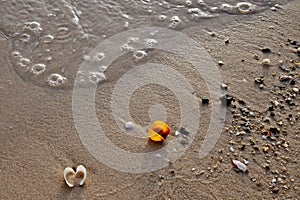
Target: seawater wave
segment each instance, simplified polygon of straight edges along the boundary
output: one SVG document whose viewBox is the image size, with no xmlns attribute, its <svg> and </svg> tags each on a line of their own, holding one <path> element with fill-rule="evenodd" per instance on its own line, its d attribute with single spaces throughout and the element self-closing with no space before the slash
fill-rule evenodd
<svg viewBox="0 0 300 200">
<path fill-rule="evenodd" d="M 166 27 L 170 29 L 179 30 L 192 24 L 224 16 L 256 14 L 272 8 L 277 9 L 282 5 L 290 2 L 293 0 L 252 0 L 244 1 L 228 0 L 224 1 L 216 0 L 161 0 L 157 1 L 151 0 L 124 0 L 120 1 L 100 0 L 92 0 L 72 1 L 68 0 L 54 1 L 39 1 L 29 0 L 20 2 L 16 0 L 5 0 L 1 2 L 0 11 L 2 15 L 0 22 L 0 32 L 11 42 L 11 58 L 12 66 L 16 73 L 23 81 L 32 83 L 41 87 L 48 87 L 64 89 L 71 89 L 78 68 L 88 53 L 95 45 L 111 35 L 133 28 L 145 26 L 151 26 Z"/>
</svg>

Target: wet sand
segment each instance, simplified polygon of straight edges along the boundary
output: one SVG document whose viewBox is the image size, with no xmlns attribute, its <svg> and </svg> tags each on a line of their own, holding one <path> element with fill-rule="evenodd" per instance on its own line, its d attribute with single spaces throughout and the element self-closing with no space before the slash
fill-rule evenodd
<svg viewBox="0 0 300 200">
<path fill-rule="evenodd" d="M 293 51 L 296 47 L 289 43 L 288 39 L 300 41 L 299 1 L 295 1 L 274 12 L 269 10 L 256 15 L 233 17 L 221 26 L 215 23 L 210 24 L 209 30 L 206 25 L 188 27 L 181 31 L 199 42 L 208 52 L 216 62 L 222 60 L 225 64 L 219 68 L 224 81 L 228 86 L 228 93 L 237 100 L 229 107 L 224 129 L 213 151 L 203 159 L 198 159 L 198 151 L 209 123 L 210 107 L 201 106 L 201 98 L 208 94 L 202 79 L 195 75 L 189 73 L 189 65 L 183 61 L 169 55 L 169 59 L 163 59 L 159 53 L 152 55 L 151 59 L 180 68 L 192 83 L 199 99 L 201 120 L 196 138 L 186 153 L 169 167 L 151 173 L 135 174 L 121 172 L 110 168 L 96 160 L 86 149 L 77 135 L 72 114 L 72 93 L 71 86 L 64 90 L 38 86 L 20 77 L 12 67 L 9 50 L 11 44 L 4 36 L 0 34 L 0 77 L 1 121 L 0 145 L 1 199 L 204 199 L 297 199 L 300 194 L 299 167 L 299 91 L 292 100 L 296 105 L 290 106 L 285 102 L 293 87 L 299 88 L 299 67 L 289 72 L 282 72 L 277 63 L 281 60 L 285 60 L 288 66 L 293 65 L 291 61 L 299 61 L 299 56 Z M 115 83 L 126 69 L 115 70 L 116 66 L 112 65 L 107 72 L 108 80 L 97 89 L 96 104 L 97 115 L 111 140 L 120 147 L 134 151 L 151 149 L 146 140 L 140 140 L 134 145 L 123 136 L 115 134 L 116 126 L 109 111 L 110 107 L 110 95 Z M 147 92 L 145 88 L 137 92 L 132 100 L 131 105 L 134 120 L 139 123 L 146 124 L 150 121 L 148 110 L 154 96 L 159 97 L 170 110 L 168 121 L 174 134 L 174 129 L 178 124 L 178 104 L 168 92 L 164 94 Z M 63 169 L 68 166 L 74 167 L 80 164 L 86 166 L 88 173 L 87 181 L 83 187 L 68 188 L 63 179 Z M 238 173 L 232 168 L 231 159 L 249 160 L 248 173 Z M 240 125 L 239 120 L 249 120 L 252 124 L 250 133 L 241 137 L 236 135 Z M 270 126 L 280 127 L 279 137 L 262 139 L 263 132 L 268 130 Z M 284 104 L 284 109 L 275 108 L 276 119 L 271 117 L 268 109 L 276 99 Z M 294 74 L 295 86 L 279 81 L 279 76 Z M 233 114 L 240 114 L 239 108 L 251 110 L 255 116 L 244 119 Z M 264 75 L 264 88 L 260 90 L 254 79 Z M 269 67 L 264 67 L 259 63 L 265 58 L 269 58 L 273 64 Z M 265 45 L 271 49 L 271 53 L 267 54 L 260 52 Z M 279 89 L 273 85 L 285 85 L 286 89 Z M 215 32 L 215 37 L 208 34 L 207 30 Z M 262 149 L 269 144 L 267 153 Z M 272 181 L 275 177 L 277 183 L 272 186 Z M 229 45 L 223 42 L 229 38 Z M 246 105 L 237 102 L 242 99 Z M 282 119 L 283 125 L 276 124 Z M 234 152 L 230 151 L 230 146 L 234 147 Z M 270 118 L 270 122 L 266 122 L 265 118 Z M 66 64 L 72 61 L 61 61 Z M 126 64 L 127 60 L 119 62 Z M 73 64 L 79 66 L 79 61 Z M 255 59 L 256 54 L 260 60 Z"/>
</svg>

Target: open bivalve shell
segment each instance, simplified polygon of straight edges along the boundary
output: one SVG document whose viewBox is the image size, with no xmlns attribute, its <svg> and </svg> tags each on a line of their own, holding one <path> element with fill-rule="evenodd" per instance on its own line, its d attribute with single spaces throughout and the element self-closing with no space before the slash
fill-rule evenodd
<svg viewBox="0 0 300 200">
<path fill-rule="evenodd" d="M 66 167 L 64 171 L 64 177 L 66 184 L 70 187 L 74 187 L 74 185 L 79 184 L 81 186 L 83 185 L 86 179 L 87 173 L 86 169 L 83 165 L 79 165 L 76 169 L 76 173 L 71 167 Z"/>
</svg>

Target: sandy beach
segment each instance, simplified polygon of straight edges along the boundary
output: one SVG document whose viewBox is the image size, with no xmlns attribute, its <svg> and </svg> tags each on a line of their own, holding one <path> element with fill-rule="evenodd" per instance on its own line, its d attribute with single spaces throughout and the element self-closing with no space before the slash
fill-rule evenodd
<svg viewBox="0 0 300 200">
<path fill-rule="evenodd" d="M 132 173 L 119 171 L 104 164 L 95 158 L 83 144 L 75 126 L 72 105 L 72 90 L 77 71 L 84 60 L 83 56 L 87 54 L 105 38 L 96 35 L 104 35 L 104 30 L 94 25 L 95 36 L 79 39 L 72 34 L 81 31 L 80 27 L 69 26 L 67 39 L 63 38 L 56 43 L 38 45 L 35 38 L 25 46 L 14 41 L 19 37 L 12 34 L 21 28 L 0 20 L 0 107 L 1 113 L 0 128 L 0 168 L 1 178 L 0 199 L 233 199 L 299 199 L 300 191 L 299 148 L 300 92 L 300 48 L 300 24 L 299 17 L 300 1 L 295 0 L 274 11 L 267 9 L 263 12 L 247 15 L 233 15 L 211 19 L 201 22 L 179 27 L 178 31 L 198 42 L 210 55 L 218 68 L 224 82 L 227 86 L 227 95 L 234 99 L 227 108 L 226 117 L 222 132 L 211 152 L 201 160 L 198 154 L 210 122 L 211 104 L 203 105 L 202 98 L 210 96 L 203 77 L 196 73 L 192 65 L 176 55 L 153 49 L 143 61 L 135 62 L 131 55 L 124 55 L 111 65 L 105 73 L 106 79 L 98 85 L 95 98 L 95 111 L 100 123 L 108 138 L 118 147 L 131 152 L 147 152 L 159 149 L 160 145 L 154 145 L 145 138 L 132 138 L 122 133 L 115 121 L 111 111 L 112 92 L 119 79 L 135 65 L 150 61 L 170 66 L 182 73 L 189 81 L 194 90 L 192 96 L 198 101 L 200 118 L 198 132 L 185 153 L 165 168 L 145 173 Z M 148 112 L 152 105 L 158 103 L 163 105 L 167 112 L 166 120 L 172 131 L 166 142 L 176 139 L 175 133 L 180 127 L 180 104 L 173 92 L 159 85 L 150 85 L 139 88 L 130 98 L 130 114 L 135 123 L 145 126 L 152 122 Z M 33 76 L 19 70 L 12 55 L 16 51 L 20 51 L 25 56 L 33 55 L 32 60 L 42 60 L 52 67 L 49 73 L 59 73 L 68 78 L 65 85 L 53 88 L 49 86 L 46 80 L 49 75 L 47 71 L 40 76 Z M 81 164 L 87 168 L 87 180 L 82 187 L 69 188 L 64 181 L 63 172 L 66 167 L 76 167 Z M 247 163 L 247 173 L 239 172 L 232 165 L 232 158 Z M 136 20 L 132 28 L 147 26 L 159 26 L 158 22 L 148 22 Z M 29 14 L 15 8 L 21 20 L 32 20 Z M 117 28 L 111 27 L 105 33 L 107 39 L 116 34 Z M 84 11 L 79 20 L 88 19 L 89 13 L 82 7 Z M 263 59 L 269 59 L 272 64 L 263 66 Z M 61 42 L 69 39 L 78 39 L 65 44 Z M 224 63 L 218 65 L 219 60 Z M 82 29 L 86 28 L 83 22 Z M 1 12 L 6 12 L 2 7 Z M 91 13 L 96 11 L 91 8 Z M 58 38 L 60 33 L 55 33 Z"/>
</svg>

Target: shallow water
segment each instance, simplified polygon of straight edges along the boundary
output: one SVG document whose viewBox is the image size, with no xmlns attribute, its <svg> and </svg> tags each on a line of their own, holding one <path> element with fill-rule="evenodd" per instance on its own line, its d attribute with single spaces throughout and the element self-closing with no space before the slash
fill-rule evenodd
<svg viewBox="0 0 300 200">
<path fill-rule="evenodd" d="M 23 81 L 42 87 L 48 87 L 68 89 L 72 87 L 77 70 L 90 50 L 106 38 L 114 34 L 133 28 L 147 26 L 155 26 L 164 27 L 177 30 L 181 30 L 186 27 L 194 26 L 215 18 L 214 23 L 218 23 L 218 19 L 222 19 L 226 16 L 229 21 L 231 16 L 256 14 L 270 8 L 279 2 L 281 5 L 291 2 L 291 0 L 251 0 L 244 2 L 233 0 L 222 1 L 218 0 L 203 1 L 175 0 L 162 0 L 158 1 L 146 0 L 135 1 L 133 0 L 119 1 L 99 0 L 70 1 L 66 0 L 56 1 L 7 1 L 1 1 L 0 11 L 2 14 L 0 21 L 0 27 L 1 35 L 6 38 L 10 42 L 11 46 L 9 50 L 11 55 L 10 59 L 13 69 Z"/>
</svg>

